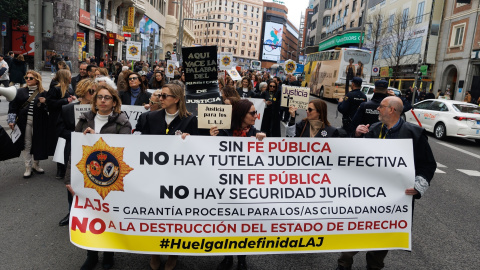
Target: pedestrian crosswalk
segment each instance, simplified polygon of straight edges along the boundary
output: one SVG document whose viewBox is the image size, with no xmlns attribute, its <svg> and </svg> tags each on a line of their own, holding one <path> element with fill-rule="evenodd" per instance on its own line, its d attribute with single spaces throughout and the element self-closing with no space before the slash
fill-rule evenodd
<svg viewBox="0 0 480 270">
<path fill-rule="evenodd" d="M 469 176 L 480 177 L 480 171 L 474 170 L 461 169 L 457 169 L 457 171 L 458 171 L 465 174 Z M 446 174 L 446 172 L 438 168 L 448 168 L 448 167 L 442 164 L 437 162 L 437 168 L 435 172 L 435 173 L 440 174 Z"/>
</svg>

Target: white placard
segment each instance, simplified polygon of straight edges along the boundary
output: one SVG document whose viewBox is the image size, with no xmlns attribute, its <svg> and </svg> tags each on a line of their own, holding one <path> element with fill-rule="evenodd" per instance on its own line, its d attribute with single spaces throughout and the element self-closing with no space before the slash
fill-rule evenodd
<svg viewBox="0 0 480 270">
<path fill-rule="evenodd" d="M 249 100 L 253 103 L 255 108 L 257 111 L 257 118 L 255 122 L 254 126 L 257 130 L 261 130 L 261 127 L 264 115 L 264 110 L 266 105 L 264 99 L 250 98 L 246 98 Z"/>
<path fill-rule="evenodd" d="M 127 41 L 126 44 L 126 60 L 131 61 L 140 61 L 141 59 L 141 42 Z"/>
<path fill-rule="evenodd" d="M 242 79 L 242 78 L 238 72 L 234 67 L 233 69 L 227 70 L 228 75 L 233 79 L 231 80 L 238 81 Z"/>
<path fill-rule="evenodd" d="M 176 68 L 175 61 L 169 60 L 167 60 L 167 66 L 165 70 L 165 76 L 169 78 L 174 78 L 174 72 Z"/>
<path fill-rule="evenodd" d="M 11 133 L 11 138 L 13 143 L 14 143 L 19 139 L 21 135 L 21 131 L 18 125 L 15 125 L 15 126 L 12 132 Z"/>
<path fill-rule="evenodd" d="M 198 104 L 198 129 L 209 129 L 213 126 L 217 126 L 218 129 L 231 129 L 232 105 L 212 104 Z"/>
<path fill-rule="evenodd" d="M 294 86 L 282 85 L 281 102 L 281 106 L 284 107 L 288 107 L 292 106 L 297 108 L 298 109 L 307 109 L 309 101 L 309 99 L 310 89 L 306 87 L 300 87 Z"/>
<path fill-rule="evenodd" d="M 231 52 L 220 52 L 219 55 L 219 69 L 222 70 L 228 70 L 232 69 L 233 65 L 233 53 Z"/>
<path fill-rule="evenodd" d="M 53 158 L 53 161 L 59 163 L 64 164 L 64 158 L 65 160 L 64 154 L 66 142 L 65 138 L 59 137 L 57 143 Z"/>
<path fill-rule="evenodd" d="M 145 109 L 144 106 L 130 105 L 122 105 L 121 108 L 122 113 L 124 113 L 127 117 L 134 130 L 138 120 L 138 119 L 142 113 L 149 111 Z M 75 118 L 75 125 L 77 125 L 79 118 L 82 113 L 87 112 L 91 110 L 91 105 L 87 104 L 83 104 L 81 105 L 80 104 L 74 106 Z"/>
</svg>

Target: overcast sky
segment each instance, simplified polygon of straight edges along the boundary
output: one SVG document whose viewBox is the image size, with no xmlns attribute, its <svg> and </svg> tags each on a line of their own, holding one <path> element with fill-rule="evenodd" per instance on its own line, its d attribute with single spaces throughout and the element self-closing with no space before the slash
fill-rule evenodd
<svg viewBox="0 0 480 270">
<path fill-rule="evenodd" d="M 288 18 L 299 30 L 301 14 L 304 14 L 306 9 L 308 6 L 308 0 L 283 0 L 288 9 Z"/>
</svg>

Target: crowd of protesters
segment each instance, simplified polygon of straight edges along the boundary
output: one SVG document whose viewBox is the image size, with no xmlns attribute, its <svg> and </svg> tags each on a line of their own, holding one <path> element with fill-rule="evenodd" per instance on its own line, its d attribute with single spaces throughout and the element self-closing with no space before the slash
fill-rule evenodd
<svg viewBox="0 0 480 270">
<path fill-rule="evenodd" d="M 254 137 L 259 140 L 269 137 L 281 137 L 281 124 L 285 126 L 286 136 L 311 138 L 353 136 L 361 137 L 368 133 L 368 126 L 359 120 L 358 128 L 352 127 L 351 132 L 346 132 L 340 128 L 333 127 L 328 120 L 326 103 L 319 99 L 312 100 L 308 105 L 306 119 L 297 119 L 297 107 L 281 108 L 281 97 L 282 85 L 300 86 L 300 82 L 293 75 L 288 75 L 285 81 L 266 72 L 241 71 L 242 79 L 235 81 L 227 74 L 218 78 L 219 88 L 224 104 L 232 105 L 231 128 L 226 130 L 212 126 L 209 131 L 203 132 L 198 129 L 196 116 L 187 110 L 185 91 L 185 77 L 181 68 L 176 69 L 174 78 L 166 78 L 164 65 L 155 65 L 150 69 L 147 63 L 139 62 L 134 64 L 106 61 L 102 59 L 96 63 L 94 58 L 79 64 L 79 74 L 72 78 L 68 59 L 63 59 L 55 56 L 52 82 L 47 92 L 43 89 L 41 75 L 34 71 L 25 69 L 25 75 L 19 74 L 19 83 L 26 82 L 26 87 L 20 88 L 14 100 L 10 102 L 8 117 L 9 127 L 13 130 L 16 125 L 20 128 L 22 136 L 16 143 L 16 152 L 24 150 L 25 173 L 23 177 L 28 178 L 37 173 L 45 173 L 40 166 L 40 160 L 44 160 L 53 155 L 58 137 L 64 138 L 67 142 L 64 153 L 64 164 L 58 163 L 56 178 L 65 179 L 68 206 L 70 210 L 74 193 L 70 184 L 69 160 L 70 156 L 70 135 L 72 131 L 95 134 L 131 134 L 132 127 L 127 118 L 120 110 L 121 104 L 142 106 L 149 111 L 140 116 L 135 128 L 136 132 L 143 134 L 192 136 L 201 135 L 245 137 Z M 257 130 L 254 126 L 258 113 L 253 103 L 246 98 L 264 99 L 265 105 L 261 128 Z M 94 269 L 100 257 L 97 251 L 87 251 L 87 258 L 80 269 Z M 78 104 L 91 104 L 91 110 L 82 115 L 77 125 L 75 123 L 73 105 Z M 114 264 L 114 252 L 105 252 L 103 256 L 103 268 L 110 269 Z M 391 100 L 382 107 L 379 100 L 377 106 L 379 110 L 385 106 L 394 109 L 385 113 L 391 113 L 394 119 L 399 100 Z M 229 269 L 233 263 L 233 256 L 226 256 L 216 269 Z M 169 256 L 164 269 L 174 269 L 179 256 Z M 153 255 L 150 260 L 151 269 L 159 269 L 161 264 L 159 256 Z M 248 269 L 246 256 L 238 256 L 237 269 Z M 58 223 L 61 227 L 69 224 L 69 213 Z M 428 183 L 434 174 L 423 176 L 423 181 Z M 339 106 L 350 106 L 346 100 L 340 100 Z M 421 131 L 416 130 L 418 137 L 424 140 Z M 424 191 L 422 185 L 418 193 L 411 192 L 414 196 Z M 386 87 L 382 84 L 378 84 L 379 91 Z M 425 156 L 430 163 L 433 156 Z M 352 86 L 357 82 L 353 77 Z M 408 125 L 399 120 L 402 125 Z M 146 89 L 153 89 L 152 93 Z"/>
</svg>

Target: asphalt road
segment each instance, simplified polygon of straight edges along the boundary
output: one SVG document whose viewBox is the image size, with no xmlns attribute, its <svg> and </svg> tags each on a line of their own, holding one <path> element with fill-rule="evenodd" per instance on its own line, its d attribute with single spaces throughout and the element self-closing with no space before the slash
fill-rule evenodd
<svg viewBox="0 0 480 270">
<path fill-rule="evenodd" d="M 441 142 L 430 136 L 429 141 L 439 166 L 430 188 L 422 199 L 416 202 L 413 227 L 412 252 L 400 251 L 391 251 L 386 258 L 386 269 L 476 269 L 480 263 L 480 235 L 478 231 L 480 201 L 479 197 L 480 191 L 480 146 L 471 140 L 451 139 Z M 86 256 L 86 252 L 70 243 L 68 227 L 59 227 L 58 222 L 67 213 L 67 196 L 63 181 L 54 179 L 56 166 L 51 160 L 41 163 L 46 172 L 44 175 L 35 175 L 29 179 L 23 179 L 24 166 L 21 157 L 0 163 L 0 269 L 79 269 Z M 298 254 L 251 256 L 247 257 L 249 269 L 276 270 L 285 269 L 335 269 L 338 253 L 322 253 L 320 254 Z M 223 257 L 213 256 L 180 256 L 176 270 L 193 269 L 203 270 L 214 269 Z M 116 253 L 115 269 L 149 269 L 149 255 Z M 328 102 L 329 118 L 333 126 L 340 126 L 340 116 L 335 118 L 336 104 Z M 365 253 L 361 252 L 355 258 L 354 269 L 365 269 Z M 8 103 L 3 101 L 0 105 L 0 115 Z M 162 262 L 166 262 L 166 256 L 162 256 Z M 96 269 L 102 269 L 99 263 Z"/>
</svg>

